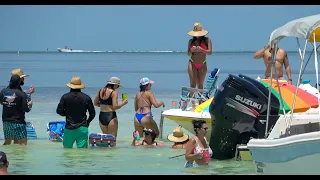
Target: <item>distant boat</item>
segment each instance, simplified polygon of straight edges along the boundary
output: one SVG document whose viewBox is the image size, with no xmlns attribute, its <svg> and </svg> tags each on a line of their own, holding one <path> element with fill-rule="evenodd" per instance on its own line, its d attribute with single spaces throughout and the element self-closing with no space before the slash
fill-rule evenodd
<svg viewBox="0 0 320 180">
<path fill-rule="evenodd" d="M 85 52 L 82 50 L 73 50 L 73 49 L 68 47 L 68 46 L 63 47 L 65 48 L 58 48 L 58 51 L 61 52 Z"/>
<path fill-rule="evenodd" d="M 73 49 L 68 47 L 68 46 L 63 47 L 65 48 L 57 48 L 58 50 L 58 52 L 107 52 L 105 51 L 92 51 L 78 50 L 73 50 Z"/>
</svg>

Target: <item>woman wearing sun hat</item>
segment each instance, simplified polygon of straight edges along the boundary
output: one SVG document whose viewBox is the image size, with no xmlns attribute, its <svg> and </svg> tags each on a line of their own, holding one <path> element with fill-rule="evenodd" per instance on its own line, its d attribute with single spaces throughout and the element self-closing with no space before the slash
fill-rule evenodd
<svg viewBox="0 0 320 180">
<path fill-rule="evenodd" d="M 188 71 L 190 83 L 190 87 L 194 88 L 203 89 L 204 85 L 204 81 L 207 73 L 206 56 L 212 54 L 212 43 L 210 38 L 208 37 L 204 37 L 209 33 L 208 31 L 203 29 L 201 24 L 199 22 L 195 23 L 194 24 L 193 30 L 189 31 L 188 35 L 194 37 L 188 41 L 188 56 L 191 56 L 188 63 Z M 195 108 L 195 102 L 192 102 L 193 108 Z M 191 91 L 190 96 L 194 95 Z"/>
<path fill-rule="evenodd" d="M 174 149 L 183 149 L 185 148 L 185 144 L 189 141 L 189 136 L 183 132 L 182 128 L 180 126 L 176 127 L 173 131 L 173 133 L 168 135 L 168 137 L 167 137 L 169 141 L 174 142 L 173 146 L 171 147 Z"/>
<path fill-rule="evenodd" d="M 147 77 L 145 77 L 140 80 L 140 91 L 136 94 L 134 104 L 135 109 L 136 113 L 134 119 L 134 125 L 135 131 L 138 131 L 140 136 L 143 137 L 143 128 L 152 129 L 156 132 L 156 137 L 160 136 L 159 135 L 159 131 L 158 127 L 156 123 L 153 119 L 151 108 L 152 104 L 155 108 L 164 107 L 166 105 L 162 102 L 158 103 L 156 100 L 154 93 L 150 92 L 152 84 L 154 84 L 154 81 L 152 81 Z"/>
<path fill-rule="evenodd" d="M 100 88 L 94 100 L 94 104 L 95 106 L 100 107 L 99 122 L 101 130 L 102 130 L 103 134 L 111 134 L 116 137 L 117 137 L 118 127 L 118 120 L 117 116 L 116 111 L 128 103 L 128 102 L 129 101 L 125 100 L 120 104 L 118 104 L 118 92 L 116 91 L 119 87 L 123 87 L 120 83 L 120 78 L 116 77 L 111 77 L 107 84 L 104 88 Z"/>
</svg>

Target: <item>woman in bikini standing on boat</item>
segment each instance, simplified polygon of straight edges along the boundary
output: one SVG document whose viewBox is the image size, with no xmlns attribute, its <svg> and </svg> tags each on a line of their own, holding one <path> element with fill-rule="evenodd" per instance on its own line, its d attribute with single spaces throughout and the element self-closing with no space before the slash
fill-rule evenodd
<svg viewBox="0 0 320 180">
<path fill-rule="evenodd" d="M 212 54 L 212 43 L 210 38 L 209 37 L 205 37 L 209 32 L 206 30 L 202 29 L 202 25 L 198 22 L 194 24 L 194 27 L 192 31 L 188 32 L 188 35 L 194 37 L 188 41 L 188 56 L 192 56 L 191 57 L 188 63 L 188 71 L 190 82 L 190 88 L 194 88 L 203 89 L 204 85 L 204 82 L 207 72 L 206 56 Z M 195 107 L 195 103 L 196 102 L 192 101 L 193 110 Z M 190 92 L 190 96 L 192 96 L 194 92 Z"/>
</svg>

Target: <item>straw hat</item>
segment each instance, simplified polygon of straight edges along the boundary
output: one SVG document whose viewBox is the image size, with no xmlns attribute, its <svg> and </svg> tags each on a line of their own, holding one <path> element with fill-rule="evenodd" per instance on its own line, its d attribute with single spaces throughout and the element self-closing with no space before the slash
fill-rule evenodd
<svg viewBox="0 0 320 180">
<path fill-rule="evenodd" d="M 201 24 L 199 22 L 195 22 L 197 23 L 194 23 L 194 27 L 193 30 L 189 31 L 188 34 L 190 36 L 194 36 L 192 37 L 197 36 L 204 36 L 208 34 L 209 33 L 208 31 L 203 29 Z"/>
<path fill-rule="evenodd" d="M 111 77 L 109 81 L 106 83 L 111 84 L 115 84 L 121 86 L 119 87 L 123 87 L 120 83 L 120 78 L 116 77 Z"/>
<path fill-rule="evenodd" d="M 65 85 L 71 88 L 72 89 L 84 89 L 85 87 L 84 83 L 83 85 L 80 78 L 81 77 L 76 76 L 72 77 L 71 82 Z"/>
<path fill-rule="evenodd" d="M 21 78 L 30 76 L 25 74 L 24 74 L 23 70 L 19 68 L 17 69 L 12 70 L 11 75 L 19 75 L 20 77 Z"/>
<path fill-rule="evenodd" d="M 167 137 L 169 141 L 174 142 L 183 142 L 187 140 L 188 138 L 189 140 L 189 136 L 188 135 L 183 133 L 182 129 L 179 125 L 179 127 L 176 127 L 173 131 L 173 133 L 168 135 L 168 137 Z"/>
</svg>

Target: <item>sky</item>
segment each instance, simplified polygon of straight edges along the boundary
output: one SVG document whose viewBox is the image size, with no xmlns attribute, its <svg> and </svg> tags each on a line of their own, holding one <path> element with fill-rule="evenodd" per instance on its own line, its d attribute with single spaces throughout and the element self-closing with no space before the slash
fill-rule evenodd
<svg viewBox="0 0 320 180">
<path fill-rule="evenodd" d="M 290 21 L 295 19 L 320 13 L 320 5 L 295 5 L 285 6 L 277 5 L 229 5 L 225 6 L 211 5 L 202 6 L 192 5 L 175 5 L 162 6 L 158 5 L 150 6 L 133 5 L 107 6 L 80 5 L 72 6 L 62 5 L 58 6 L 50 5 L 42 6 L 36 5 L 15 6 L 0 6 L 0 51 L 18 50 L 23 51 L 33 51 L 56 50 L 60 47 L 68 46 L 74 49 L 89 50 L 132 51 L 169 50 L 186 51 L 189 38 L 187 34 L 192 29 L 195 22 L 200 22 L 205 30 L 209 31 L 208 37 L 212 38 L 213 51 L 252 51 L 257 50 L 265 46 L 272 31 Z M 297 47 L 295 38 L 286 38 L 279 45 L 289 51 L 295 51 Z"/>
</svg>

